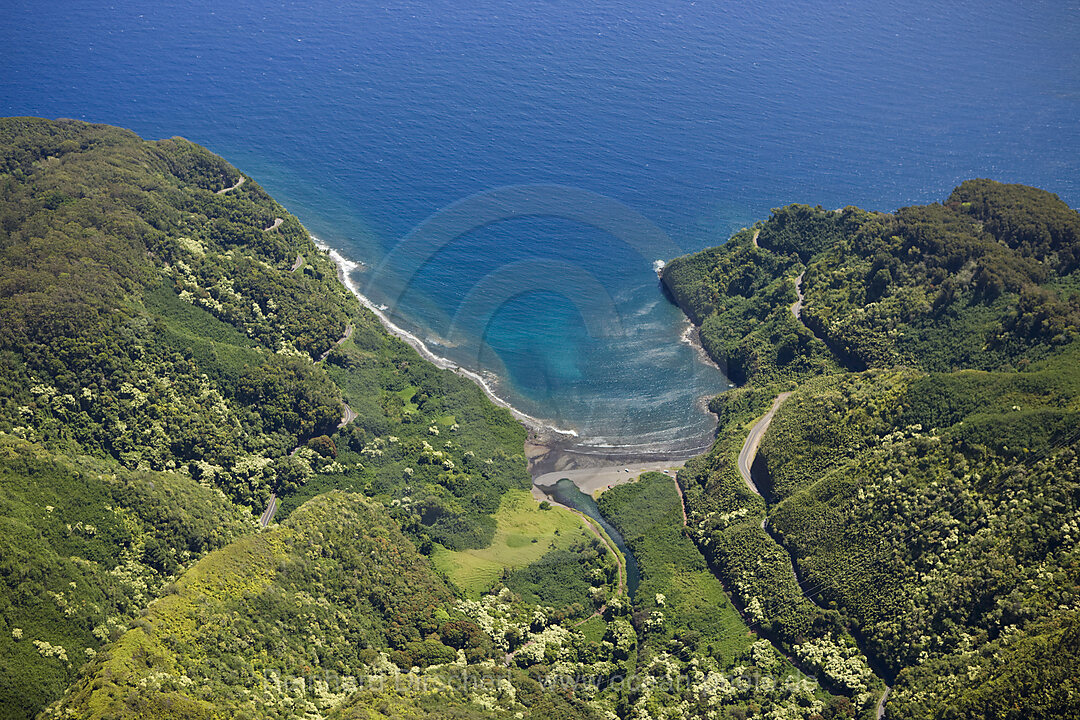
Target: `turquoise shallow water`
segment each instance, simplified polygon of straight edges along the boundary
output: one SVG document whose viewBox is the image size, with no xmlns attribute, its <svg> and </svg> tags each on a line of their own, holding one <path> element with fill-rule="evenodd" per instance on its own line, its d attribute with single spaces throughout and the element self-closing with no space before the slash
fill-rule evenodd
<svg viewBox="0 0 1080 720">
<path fill-rule="evenodd" d="M 1044 186 L 1077 206 L 1080 192 L 1080 6 L 1070 2 L 895 3 L 774 2 L 746 4 L 674 0 L 573 3 L 561 0 L 356 3 L 344 8 L 329 2 L 144 3 L 119 0 L 106 5 L 8 2 L 0 28 L 0 112 L 72 117 L 126 126 L 149 138 L 183 135 L 215 150 L 256 178 L 324 241 L 367 267 L 354 282 L 397 322 L 454 362 L 484 373 L 500 395 L 529 414 L 579 433 L 584 443 L 650 449 L 701 446 L 713 424 L 700 399 L 728 387 L 722 373 L 698 361 L 695 350 L 681 341 L 684 319 L 658 292 L 653 262 L 719 242 L 776 206 L 794 201 L 884 209 L 942 199 L 959 180 L 980 175 Z"/>
</svg>

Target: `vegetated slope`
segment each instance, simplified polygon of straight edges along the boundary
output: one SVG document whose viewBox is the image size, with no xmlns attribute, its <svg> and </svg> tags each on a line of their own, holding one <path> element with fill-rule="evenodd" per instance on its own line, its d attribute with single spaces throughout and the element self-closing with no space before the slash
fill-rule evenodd
<svg viewBox="0 0 1080 720">
<path fill-rule="evenodd" d="M 1072 525 L 1080 515 L 1080 470 L 1076 458 L 1080 414 L 1075 371 L 1060 367 L 1026 373 L 963 373 L 934 376 L 889 375 L 859 376 L 860 393 L 846 377 L 802 389 L 802 402 L 785 409 L 789 415 L 801 415 L 788 434 L 772 436 L 779 452 L 768 455 L 770 474 L 784 482 L 799 459 L 783 447 L 787 439 L 802 445 L 824 425 L 839 426 L 839 451 L 817 481 L 806 483 L 771 511 L 770 524 L 798 558 L 801 570 L 811 583 L 829 588 L 827 593 L 861 629 L 871 649 L 894 673 L 945 655 L 945 663 L 961 664 L 960 658 L 976 659 L 989 643 L 1035 623 L 1075 612 L 1080 593 L 1080 547 Z M 902 672 L 894 702 L 899 706 L 925 693 L 910 684 L 918 672 Z M 1041 689 L 1062 703 L 1069 697 L 1065 688 Z M 1080 663 L 1075 650 L 1062 649 L 1061 663 Z M 941 406 L 953 408 L 955 423 L 941 418 Z M 852 419 L 875 417 L 880 422 L 852 423 Z M 1071 398 L 1062 398 L 1058 391 L 1070 389 Z M 1066 363 L 1075 368 L 1074 352 Z M 883 397 L 891 402 L 873 407 Z"/>
<path fill-rule="evenodd" d="M 305 498 L 337 486 L 359 489 L 380 500 L 422 546 L 481 547 L 490 541 L 500 497 L 507 489 L 529 486 L 522 450 L 525 430 L 470 382 L 434 368 L 386 331 L 336 279 L 336 269 L 294 217 L 222 159 L 182 138 L 147 143 L 128 131 L 78 122 L 17 118 L 0 120 L 0 431 L 4 553 L 1 592 L 0 717 L 28 717 L 55 698 L 87 659 L 127 626 L 168 580 L 207 552 L 248 531 L 272 492 L 284 495 L 284 515 Z M 357 411 L 357 421 L 338 432 L 345 400 Z M 298 253 L 306 260 L 292 271 Z"/>
<path fill-rule="evenodd" d="M 411 707 L 430 690 L 420 689 L 420 679 L 441 691 L 436 710 L 461 717 L 511 717 L 516 712 L 544 718 L 515 700 L 518 685 L 527 691 L 536 686 L 521 673 L 490 666 L 491 681 L 503 683 L 488 709 L 469 700 L 486 691 L 468 686 L 466 665 L 491 657 L 492 642 L 455 607 L 453 590 L 434 573 L 381 507 L 357 495 L 335 491 L 311 500 L 275 529 L 243 539 L 207 556 L 182 576 L 168 593 L 150 605 L 148 614 L 96 659 L 62 700 L 42 717 L 120 718 L 125 717 L 186 718 L 241 717 L 289 718 L 334 710 L 347 716 L 350 696 L 363 686 L 375 685 L 386 716 Z M 540 704 L 557 716 L 571 706 L 556 696 Z M 400 669 L 416 666 L 425 674 L 403 675 Z M 370 696 L 352 702 L 371 704 Z"/>
<path fill-rule="evenodd" d="M 74 122 L 9 119 L 0 123 L 3 144 L 0 207 L 0 352 L 6 361 L 0 428 L 60 448 L 71 447 L 116 459 L 129 468 L 184 469 L 221 487 L 239 503 L 262 506 L 272 491 L 291 493 L 330 465 L 338 445 L 360 451 L 366 442 L 395 433 L 408 441 L 400 454 L 421 476 L 413 484 L 427 487 L 445 469 L 466 465 L 465 457 L 442 446 L 427 452 L 416 436 L 437 433 L 441 418 L 449 431 L 463 430 L 481 468 L 473 474 L 501 488 L 528 486 L 520 446 L 524 431 L 505 411 L 493 408 L 469 382 L 425 364 L 410 348 L 388 335 L 336 278 L 335 268 L 296 220 L 251 181 L 231 189 L 240 173 L 216 156 L 182 139 L 146 143 L 126 131 Z M 453 535 L 493 509 L 473 506 L 473 495 L 501 495 L 462 481 L 440 488 L 435 499 L 466 501 L 451 509 L 435 508 L 446 542 L 483 543 L 483 536 L 459 540 Z M 333 434 L 344 412 L 343 396 L 353 402 L 359 418 L 343 442 L 320 441 L 290 460 L 290 450 L 316 437 Z M 400 466 L 396 478 L 376 478 L 392 493 L 405 484 Z M 354 475 L 355 463 L 333 465 L 331 473 Z M 290 271 L 297 253 L 307 260 L 300 269 Z M 327 367 L 315 361 L 333 348 Z M 349 341 L 337 345 L 350 327 Z M 277 216 L 284 222 L 268 231 Z"/>
<path fill-rule="evenodd" d="M 83 663 L 93 659 L 105 643 L 115 639 L 137 620 L 138 614 L 179 568 L 252 529 L 250 514 L 227 501 L 220 491 L 205 487 L 181 474 L 130 471 L 106 461 L 65 457 L 48 452 L 40 446 L 0 434 L 0 603 L 0 717 L 20 720 L 31 716 L 62 693 Z"/>
<path fill-rule="evenodd" d="M 890 215 L 793 206 L 775 211 L 759 228 L 756 249 L 747 230 L 722 247 L 670 263 L 663 276 L 673 295 L 701 327 L 704 345 L 748 384 L 714 401 L 722 432 L 710 454 L 693 462 L 680 474 L 699 543 L 749 613 L 793 649 L 817 642 L 828 616 L 852 628 L 885 676 L 898 678 L 886 711 L 895 717 L 984 716 L 1058 717 L 1075 715 L 1079 704 L 1073 684 L 1054 678 L 1080 676 L 1080 655 L 1072 641 L 1078 602 L 1077 535 L 1078 504 L 1076 452 L 1080 444 L 1080 342 L 1080 216 L 1052 194 L 1030 188 L 977 179 L 958 186 L 944 205 L 904 208 Z M 749 496 L 733 465 L 740 438 L 780 389 L 794 389 L 761 444 L 757 473 L 767 502 Z M 802 274 L 802 318 L 816 342 L 787 340 L 795 276 Z M 801 592 L 783 555 L 793 553 L 802 584 Z M 1038 668 L 1038 659 L 1055 653 L 1059 670 Z M 1003 657 L 1017 664 L 1011 672 L 1000 669 Z M 818 362 L 821 346 L 832 356 Z"/>
<path fill-rule="evenodd" d="M 731 716 L 762 714 L 772 717 L 843 717 L 852 706 L 846 697 L 824 694 L 818 684 L 796 670 L 766 639 L 755 637 L 737 612 L 691 539 L 684 534 L 679 496 L 672 478 L 660 473 L 646 473 L 634 483 L 616 486 L 600 495 L 599 507 L 623 536 L 639 561 L 642 577 L 631 615 L 620 622 L 632 622 L 639 638 L 634 659 L 636 671 L 642 676 L 660 678 L 626 698 L 630 717 L 661 713 L 661 708 L 681 705 L 690 717 L 707 717 L 709 712 L 722 711 Z M 621 606 L 612 614 L 618 618 Z"/>
<path fill-rule="evenodd" d="M 610 582 L 616 582 L 617 563 L 602 541 L 594 536 L 578 515 L 564 507 L 556 505 L 539 506 L 532 494 L 521 489 L 505 493 L 496 516 L 496 532 L 491 544 L 485 548 L 456 551 L 441 549 L 431 555 L 433 563 L 467 594 L 474 596 L 483 594 L 499 581 L 535 604 L 555 606 L 574 616 L 591 613 L 589 574 L 596 568 L 608 573 Z"/>
<path fill-rule="evenodd" d="M 801 271 L 797 257 L 778 254 L 752 242 L 754 230 L 744 230 L 732 237 L 727 244 L 688 257 L 675 259 L 663 269 L 663 283 L 694 323 L 699 326 L 701 342 L 710 356 L 720 364 L 729 378 L 740 384 L 752 376 L 777 380 L 799 373 L 814 374 L 835 370 L 837 365 L 825 345 L 787 309 L 797 300 L 794 279 Z"/>
<path fill-rule="evenodd" d="M 67 483 L 18 467 L 6 482 L 25 491 L 27 508 L 12 507 L 48 550 L 16 569 L 6 590 L 4 624 L 16 651 L 4 658 L 12 716 L 30 716 L 75 676 L 70 693 L 45 712 L 85 716 L 253 716 L 370 717 L 584 717 L 614 712 L 630 689 L 606 682 L 631 670 L 623 651 L 634 635 L 614 637 L 609 620 L 595 613 L 623 594 L 607 551 L 591 541 L 529 553 L 540 560 L 499 579 L 478 599 L 461 600 L 424 556 L 486 547 L 496 531 L 495 510 L 528 487 L 521 426 L 467 380 L 433 367 L 383 329 L 334 278 L 335 268 L 298 223 L 251 181 L 210 153 L 183 140 L 145 142 L 124 131 L 81 123 L 17 119 L 0 122 L 4 156 L 0 259 L 1 432 L 4 443 L 32 446 L 47 462 L 68 462 L 80 488 L 78 514 L 44 491 Z M 39 582 L 74 608 L 47 633 L 29 621 L 39 602 L 19 574 L 40 577 L 67 558 L 83 564 L 55 534 L 56 517 L 36 502 L 99 531 L 102 571 L 90 568 L 71 590 Z M 111 605 L 96 606 L 95 583 L 104 570 L 137 578 Z M 278 524 L 256 535 L 254 519 L 272 491 L 280 496 Z M 549 591 L 538 586 L 580 570 L 588 563 L 587 581 Z M 92 469 L 117 486 L 107 500 L 87 478 Z M 107 532 L 114 512 L 135 517 L 122 533 Z M 553 690 L 545 686 L 555 677 L 596 679 Z M 191 508 L 212 500 L 213 508 L 187 519 Z M 198 544 L 204 521 L 220 529 Z M 506 545 L 532 542 L 519 532 Z M 101 626 L 94 645 L 84 635 Z M 502 579 L 533 601 L 516 597 Z"/>
</svg>

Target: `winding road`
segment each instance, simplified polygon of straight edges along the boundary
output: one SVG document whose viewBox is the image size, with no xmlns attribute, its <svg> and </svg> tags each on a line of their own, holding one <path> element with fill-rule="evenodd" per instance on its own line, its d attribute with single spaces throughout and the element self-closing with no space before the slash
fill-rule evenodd
<svg viewBox="0 0 1080 720">
<path fill-rule="evenodd" d="M 280 226 L 283 222 L 283 218 L 277 217 L 279 218 L 275 218 L 273 224 L 263 229 L 264 232 L 268 232 L 273 230 Z"/>
<path fill-rule="evenodd" d="M 885 705 L 891 693 L 891 687 L 887 685 L 876 707 L 876 716 L 877 720 L 881 720 L 884 717 Z"/>
<path fill-rule="evenodd" d="M 347 403 L 343 402 L 344 413 L 342 419 L 336 428 L 339 430 L 345 427 L 349 423 L 353 421 L 357 416 L 356 414 Z"/>
<path fill-rule="evenodd" d="M 777 396 L 768 412 L 753 425 L 740 451 L 738 458 L 738 466 L 739 472 L 749 489 L 760 497 L 761 493 L 753 481 L 750 470 L 755 459 L 760 442 L 780 406 L 792 393 L 788 392 L 782 392 Z"/>
<path fill-rule="evenodd" d="M 217 194 L 221 195 L 236 189 L 243 185 L 246 180 L 246 176 L 240 175 L 239 180 L 232 186 L 221 189 L 216 191 L 216 195 Z"/>
<path fill-rule="evenodd" d="M 290 269 L 291 272 L 295 272 L 297 270 L 303 265 L 304 259 L 303 255 L 298 253 L 298 254 L 294 263 Z"/>
<path fill-rule="evenodd" d="M 277 506 L 277 501 L 276 494 L 272 494 L 268 504 L 259 521 L 262 528 L 267 527 L 276 512 Z M 336 429 L 340 430 L 357 417 L 356 414 L 347 403 L 343 401 L 343 416 Z M 290 451 L 289 456 L 291 457 L 296 455 L 303 445 L 298 445 Z"/>
<path fill-rule="evenodd" d="M 350 323 L 346 328 L 342 336 L 336 341 L 335 345 L 326 351 L 319 357 L 318 362 L 321 362 L 326 359 L 335 346 L 339 346 L 351 337 L 355 327 Z"/>
<path fill-rule="evenodd" d="M 266 509 L 260 518 L 260 525 L 264 528 L 268 525 L 277 509 L 277 503 L 276 494 L 272 494 Z M 338 431 L 343 428 L 357 417 L 356 413 L 352 410 L 348 403 L 342 400 L 343 412 L 342 418 L 337 427 Z M 335 346 L 339 345 L 349 338 L 354 330 L 353 325 L 349 324 L 346 329 L 342 337 L 336 342 Z M 289 455 L 294 456 L 303 445 L 298 445 L 290 451 Z M 328 350 L 319 359 L 320 362 L 331 352 Z M 298 264 L 302 261 L 302 257 L 298 256 L 297 262 Z"/>
<path fill-rule="evenodd" d="M 759 496 L 762 496 L 752 478 L 751 470 L 761 440 L 780 406 L 793 393 L 784 391 L 776 397 L 769 411 L 753 425 L 744 442 L 738 458 L 738 467 L 740 474 L 750 489 Z M 877 704 L 876 711 L 876 720 L 882 720 L 885 706 L 892 688 L 886 685 L 885 689 Z M 796 280 L 796 289 L 799 294 L 799 300 L 791 306 L 792 313 L 799 319 L 798 311 L 801 306 L 802 294 L 800 290 L 802 274 Z M 795 569 L 795 560 L 791 558 L 792 575 L 805 597 L 816 604 L 816 600 L 805 592 Z M 761 522 L 762 529 L 766 530 L 767 516 Z M 773 536 L 779 547 L 788 549 Z"/>
<path fill-rule="evenodd" d="M 790 306 L 790 310 L 795 319 L 801 322 L 801 311 L 803 304 L 804 296 L 801 288 L 802 286 L 802 281 L 806 271 L 804 269 L 794 281 L 796 291 L 798 299 Z"/>
</svg>

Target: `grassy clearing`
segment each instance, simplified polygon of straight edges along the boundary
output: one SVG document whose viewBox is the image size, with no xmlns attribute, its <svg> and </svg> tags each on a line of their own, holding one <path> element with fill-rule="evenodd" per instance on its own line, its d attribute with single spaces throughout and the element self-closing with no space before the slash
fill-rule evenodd
<svg viewBox="0 0 1080 720">
<path fill-rule="evenodd" d="M 679 497 L 672 479 L 660 473 L 644 473 L 636 483 L 618 486 L 604 493 L 600 501 L 601 510 L 621 533 L 640 564 L 642 580 L 635 598 L 635 607 L 647 611 L 662 610 L 670 617 L 663 632 L 650 634 L 650 641 L 657 647 L 667 647 L 666 642 L 675 637 L 693 650 L 723 657 L 727 662 L 744 652 L 755 639 L 728 598 L 720 583 L 708 568 L 704 558 L 683 531 Z"/>
<path fill-rule="evenodd" d="M 671 597 L 670 604 L 677 609 L 680 615 L 692 618 L 691 629 L 707 628 L 707 645 L 712 647 L 711 655 L 731 662 L 746 652 L 752 643 L 758 639 L 749 629 L 733 605 L 715 576 L 707 570 L 693 572 L 679 573 L 671 579 L 669 592 Z"/>
<path fill-rule="evenodd" d="M 587 642 L 601 642 L 607 630 L 608 624 L 599 616 L 593 616 L 576 626 L 576 630 L 582 633 Z"/>
<path fill-rule="evenodd" d="M 567 549 L 579 542 L 586 542 L 593 537 L 586 529 L 577 515 L 557 506 L 542 511 L 530 492 L 523 490 L 511 490 L 504 495 L 495 517 L 497 525 L 494 537 L 490 545 L 486 548 L 452 551 L 439 546 L 431 556 L 437 568 L 444 573 L 459 587 L 471 596 L 478 596 L 490 588 L 502 575 L 504 570 L 524 567 L 541 559 L 551 549 Z"/>
<path fill-rule="evenodd" d="M 403 408 L 403 412 L 408 413 L 413 413 L 418 411 L 419 407 L 413 400 L 417 392 L 418 388 L 412 385 L 408 385 L 397 393 L 401 398 L 404 404 Z"/>
</svg>

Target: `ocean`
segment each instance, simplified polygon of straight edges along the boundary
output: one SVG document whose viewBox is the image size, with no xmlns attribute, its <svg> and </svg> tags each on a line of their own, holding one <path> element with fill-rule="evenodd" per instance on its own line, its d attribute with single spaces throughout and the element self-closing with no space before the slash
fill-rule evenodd
<svg viewBox="0 0 1080 720">
<path fill-rule="evenodd" d="M 730 387 L 727 379 L 686 341 L 687 322 L 659 291 L 655 263 L 711 245 L 790 202 L 887 210 L 942 199 L 964 178 L 985 177 L 1040 186 L 1080 205 L 1080 4 L 1073 2 L 720 2 L 701 0 L 566 2 L 561 0 L 380 2 L 184 2 L 38 3 L 6 1 L 0 27 L 0 110 L 3 114 L 74 118 L 125 126 L 150 139 L 180 135 L 207 146 L 249 174 L 297 215 L 320 240 L 360 266 L 351 281 L 391 321 L 419 338 L 436 355 L 479 375 L 502 400 L 572 437 L 585 451 L 688 452 L 706 446 L 714 423 L 702 401 Z"/>
</svg>

